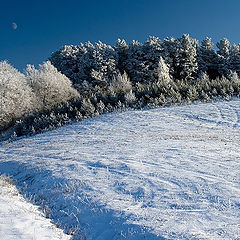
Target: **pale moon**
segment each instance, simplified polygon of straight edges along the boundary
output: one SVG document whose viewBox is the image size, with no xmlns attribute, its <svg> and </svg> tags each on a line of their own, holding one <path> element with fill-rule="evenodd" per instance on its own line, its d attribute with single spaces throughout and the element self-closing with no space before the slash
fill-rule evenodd
<svg viewBox="0 0 240 240">
<path fill-rule="evenodd" d="M 12 24 L 12 27 L 15 31 L 17 29 L 17 25 L 14 21 Z"/>
</svg>

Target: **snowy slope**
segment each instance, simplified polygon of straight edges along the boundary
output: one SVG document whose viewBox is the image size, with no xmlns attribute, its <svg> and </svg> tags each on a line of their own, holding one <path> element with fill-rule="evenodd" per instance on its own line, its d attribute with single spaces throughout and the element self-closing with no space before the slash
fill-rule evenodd
<svg viewBox="0 0 240 240">
<path fill-rule="evenodd" d="M 28 198 L 42 207 L 43 211 L 47 211 L 51 219 L 69 233 L 75 234 L 75 239 L 85 236 L 89 239 L 107 240 L 111 239 L 128 239 L 132 240 L 155 239 L 240 239 L 240 152 L 239 148 L 240 132 L 240 99 L 235 101 L 191 105 L 140 111 L 131 111 L 104 115 L 29 138 L 25 138 L 9 143 L 3 143 L 0 147 L 0 172 L 10 176 L 18 182 L 18 187 L 24 191 Z"/>
<path fill-rule="evenodd" d="M 70 239 L 70 236 L 64 234 L 62 230 L 58 229 L 51 223 L 49 219 L 44 218 L 37 208 L 37 207 L 26 201 L 18 192 L 15 186 L 8 179 L 1 176 L 0 179 L 0 239 L 3 240 L 61 240 L 65 240 Z"/>
</svg>

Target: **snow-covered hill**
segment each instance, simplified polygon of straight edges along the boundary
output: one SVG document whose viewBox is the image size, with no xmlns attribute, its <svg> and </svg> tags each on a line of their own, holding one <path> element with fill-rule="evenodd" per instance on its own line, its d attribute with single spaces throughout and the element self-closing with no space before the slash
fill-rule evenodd
<svg viewBox="0 0 240 240">
<path fill-rule="evenodd" d="M 85 236 L 89 239 L 107 240 L 111 239 L 127 239 L 132 240 L 149 239 L 240 239 L 240 125 L 240 99 L 235 101 L 192 105 L 108 114 L 28 138 L 24 138 L 10 143 L 4 143 L 0 145 L 0 174 L 6 174 L 18 182 L 18 188 L 22 189 L 30 200 L 40 205 L 45 213 L 58 225 L 75 235 L 75 239 Z"/>
</svg>

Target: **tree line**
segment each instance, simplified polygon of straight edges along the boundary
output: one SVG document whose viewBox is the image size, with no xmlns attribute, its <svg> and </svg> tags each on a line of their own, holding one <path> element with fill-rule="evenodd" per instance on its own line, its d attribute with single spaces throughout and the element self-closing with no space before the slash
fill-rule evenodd
<svg viewBox="0 0 240 240">
<path fill-rule="evenodd" d="M 207 37 L 200 43 L 195 39 L 191 38 L 187 33 L 177 39 L 167 38 L 162 41 L 156 37 L 150 37 L 143 43 L 132 41 L 129 45 L 123 40 L 118 39 L 115 45 L 111 46 L 100 42 L 93 44 L 89 42 L 83 43 L 77 46 L 67 45 L 52 54 L 48 60 L 37 68 L 28 64 L 24 74 L 20 73 L 5 61 L 0 63 L 0 128 L 2 132 L 11 128 L 15 135 L 31 134 L 56 127 L 68 123 L 118 109 L 151 107 L 162 106 L 185 102 L 189 103 L 197 100 L 206 101 L 221 97 L 229 99 L 233 96 L 239 96 L 240 88 L 240 45 L 232 44 L 225 38 L 217 42 L 215 50 L 211 39 Z"/>
</svg>

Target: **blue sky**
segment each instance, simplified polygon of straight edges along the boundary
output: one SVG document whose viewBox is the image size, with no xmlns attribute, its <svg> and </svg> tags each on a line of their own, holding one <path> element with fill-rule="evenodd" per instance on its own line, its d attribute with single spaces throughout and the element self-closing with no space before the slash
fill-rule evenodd
<svg viewBox="0 0 240 240">
<path fill-rule="evenodd" d="M 122 38 L 129 42 L 132 40 L 138 40 L 143 43 L 149 35 L 156 36 L 162 39 L 172 36 L 176 38 L 185 33 L 189 33 L 193 37 L 201 41 L 206 36 L 211 37 L 215 43 L 224 37 L 227 37 L 231 43 L 240 43 L 240 37 L 239 27 L 240 21 L 240 1 L 236 0 L 230 0 L 226 1 L 220 0 L 142 0 L 77 0 L 47 0 L 36 1 L 34 0 L 11 0 L 6 1 L 1 1 L 0 10 L 0 60 L 7 60 L 21 71 L 28 64 L 33 64 L 37 65 L 45 60 L 55 51 L 65 44 L 71 44 L 76 45 L 82 42 L 90 41 L 93 42 L 100 40 L 105 43 L 114 44 L 118 38 Z M 15 31 L 12 27 L 12 22 L 16 22 L 18 26 Z"/>
</svg>

